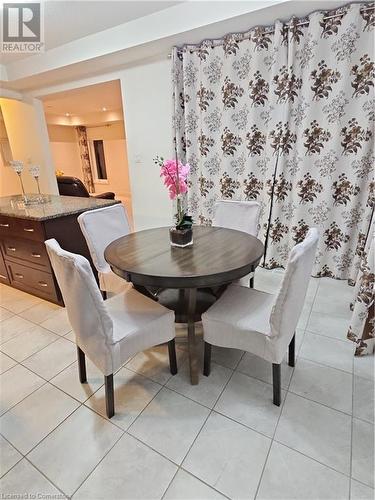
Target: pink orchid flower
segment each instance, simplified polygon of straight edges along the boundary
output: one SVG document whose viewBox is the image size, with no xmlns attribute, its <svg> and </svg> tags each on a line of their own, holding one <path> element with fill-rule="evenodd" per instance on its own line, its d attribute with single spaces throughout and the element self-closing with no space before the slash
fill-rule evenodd
<svg viewBox="0 0 375 500">
<path fill-rule="evenodd" d="M 164 178 L 164 183 L 169 191 L 169 195 L 170 199 L 174 199 L 180 194 L 186 193 L 188 189 L 187 182 L 187 177 L 190 170 L 190 165 L 187 164 L 185 165 L 178 161 L 174 160 L 165 160 L 162 165 L 161 170 L 160 176 Z"/>
</svg>

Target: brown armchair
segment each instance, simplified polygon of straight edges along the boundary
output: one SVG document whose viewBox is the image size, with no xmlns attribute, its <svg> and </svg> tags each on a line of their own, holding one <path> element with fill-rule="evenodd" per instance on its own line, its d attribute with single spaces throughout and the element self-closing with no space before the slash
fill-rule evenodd
<svg viewBox="0 0 375 500">
<path fill-rule="evenodd" d="M 68 176 L 57 176 L 57 181 L 59 193 L 60 195 L 67 196 L 90 197 L 90 195 L 83 183 L 79 178 Z M 115 193 L 111 192 L 105 192 L 92 196 L 96 198 L 109 199 L 115 199 Z"/>
</svg>

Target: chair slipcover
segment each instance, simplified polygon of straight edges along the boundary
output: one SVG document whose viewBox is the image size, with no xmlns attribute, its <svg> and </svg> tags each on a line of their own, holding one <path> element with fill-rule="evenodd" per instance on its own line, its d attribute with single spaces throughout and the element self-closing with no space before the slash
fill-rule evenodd
<svg viewBox="0 0 375 500">
<path fill-rule="evenodd" d="M 308 232 L 304 241 L 298 244 L 292 249 L 279 292 L 276 296 L 264 292 L 235 285 L 231 285 L 220 298 L 202 317 L 204 336 L 204 340 L 210 344 L 226 347 L 242 349 L 259 356 L 273 363 L 281 363 L 290 342 L 295 332 L 305 299 L 318 241 L 318 231 L 313 227 Z"/>
<path fill-rule="evenodd" d="M 106 375 L 110 375 L 120 368 L 125 361 L 135 354 L 152 346 L 167 342 L 175 337 L 174 318 L 174 313 L 156 302 L 141 294 L 132 288 L 127 289 L 124 293 L 115 296 L 104 302 L 95 280 L 92 270 L 88 261 L 85 257 L 65 251 L 59 245 L 56 240 L 50 239 L 45 242 L 52 265 L 63 296 L 69 319 L 75 333 L 77 344 L 95 365 Z"/>
<path fill-rule="evenodd" d="M 216 201 L 214 215 L 212 223 L 213 226 L 220 227 L 242 231 L 257 237 L 260 212 L 260 206 L 259 202 L 249 201 L 222 200 L 217 202 Z"/>
<path fill-rule="evenodd" d="M 92 260 L 98 272 L 100 288 L 103 291 L 118 293 L 124 290 L 130 286 L 121 278 L 112 272 L 109 265 L 104 258 L 104 250 L 111 242 L 130 233 L 130 228 L 125 208 L 121 203 L 111 206 L 84 212 L 78 217 L 78 221 L 90 252 Z"/>
<path fill-rule="evenodd" d="M 214 218 L 213 216 L 212 226 L 232 229 L 245 232 L 256 237 L 258 235 L 260 211 L 260 203 L 253 201 L 244 201 L 222 200 L 215 203 Z M 235 282 L 237 284 L 248 287 L 250 279 L 254 276 L 254 272 L 248 275 L 243 277 Z"/>
</svg>

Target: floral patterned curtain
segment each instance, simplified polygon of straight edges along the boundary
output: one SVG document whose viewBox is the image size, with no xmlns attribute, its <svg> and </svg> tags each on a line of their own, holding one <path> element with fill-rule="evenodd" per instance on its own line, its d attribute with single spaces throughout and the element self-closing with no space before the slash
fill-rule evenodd
<svg viewBox="0 0 375 500">
<path fill-rule="evenodd" d="M 374 318 L 375 296 L 375 278 L 374 274 L 375 258 L 375 219 L 373 218 L 372 224 L 367 238 L 365 247 L 362 253 L 358 279 L 355 288 L 355 300 L 353 306 L 353 312 L 347 336 L 351 340 L 356 343 L 356 348 L 355 355 L 360 356 L 373 353 L 375 346 L 375 329 Z"/>
<path fill-rule="evenodd" d="M 83 181 L 89 193 L 94 193 L 95 189 L 94 184 L 90 158 L 88 144 L 86 126 L 77 126 L 76 130 L 78 141 L 83 177 Z"/>
<path fill-rule="evenodd" d="M 177 155 L 192 165 L 188 203 L 195 220 L 205 225 L 211 222 L 215 200 L 222 198 L 257 200 L 262 206 L 260 237 L 268 242 L 264 266 L 271 268 L 284 266 L 292 246 L 303 239 L 309 227 L 314 226 L 320 230 L 320 240 L 313 275 L 355 280 L 374 202 L 372 173 L 374 160 L 373 144 L 375 115 L 373 92 L 374 67 L 373 54 L 374 9 L 372 4 L 353 4 L 332 12 L 317 12 L 302 20 L 294 18 L 286 26 L 278 22 L 273 27 L 252 29 L 248 33 L 228 35 L 221 40 L 206 40 L 199 46 L 188 46 L 174 50 L 173 74 L 175 111 L 174 122 Z"/>
</svg>

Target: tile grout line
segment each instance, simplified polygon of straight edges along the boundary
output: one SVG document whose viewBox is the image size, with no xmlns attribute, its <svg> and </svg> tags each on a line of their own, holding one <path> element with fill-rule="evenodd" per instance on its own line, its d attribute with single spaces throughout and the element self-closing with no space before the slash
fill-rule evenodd
<svg viewBox="0 0 375 500">
<path fill-rule="evenodd" d="M 53 383 L 52 380 L 59 375 L 64 371 L 72 366 L 78 360 L 75 360 L 55 375 L 49 380 L 46 379 L 35 372 L 29 368 L 22 365 L 21 363 L 17 362 L 17 364 L 28 370 L 35 375 L 42 379 L 44 383 L 40 386 L 31 392 L 19 401 L 5 411 L 4 413 L 0 414 L 0 418 L 10 411 L 40 389 L 48 384 L 57 389 L 70 398 L 79 403 L 79 405 L 91 410 L 96 414 L 103 418 L 103 415 L 93 409 L 89 407 L 85 404 L 89 399 L 101 389 L 104 384 L 104 382 L 83 402 L 65 391 Z M 62 422 L 66 420 L 65 418 L 61 423 L 56 426 L 54 430 L 58 428 Z M 124 430 L 114 423 L 110 422 L 118 428 Z M 44 439 L 44 438 L 38 443 L 39 445 Z M 16 365 L 11 368 L 15 368 Z M 124 367 L 122 366 L 120 369 Z"/>
<path fill-rule="evenodd" d="M 336 408 L 331 407 L 326 404 L 307 397 L 303 395 L 293 392 L 290 388 L 291 381 L 294 374 L 294 369 L 289 382 L 287 388 L 281 388 L 286 394 L 290 393 L 299 397 L 306 400 L 322 406 L 329 409 L 343 414 L 347 416 L 351 416 L 351 414 L 343 411 Z M 247 377 L 264 383 L 272 387 L 273 384 L 264 380 L 247 374 L 248 373 L 241 372 L 236 370 L 236 372 Z M 264 436 L 269 437 L 265 434 L 261 432 L 256 430 L 249 426 L 240 422 L 238 422 L 246 427 L 255 431 Z M 214 410 L 218 413 L 237 422 L 238 421 L 217 410 Z M 367 421 L 363 419 L 359 419 L 365 422 L 372 423 Z M 352 375 L 348 372 L 342 372 L 350 375 Z M 296 362 L 298 358 L 296 355 Z M 299 359 L 305 359 L 304 357 Z M 324 365 L 319 365 L 320 366 L 326 366 Z M 341 371 L 340 369 L 336 371 Z"/>
<path fill-rule="evenodd" d="M 20 363 L 10 356 L 9 355 L 2 352 L 0 348 L 1 355 L 2 354 L 8 357 L 13 361 L 15 362 L 15 365 L 12 366 L 3 371 L 0 375 L 0 377 L 8 371 L 18 364 L 20 364 Z"/>
<path fill-rule="evenodd" d="M 51 484 L 66 498 L 67 498 L 68 500 L 69 496 L 65 494 L 61 488 L 60 488 L 49 478 L 30 461 L 27 456 L 24 456 L 24 459 L 38 472 Z"/>
<path fill-rule="evenodd" d="M 39 327 L 59 337 L 59 338 L 63 338 L 70 333 L 73 329 L 70 330 L 64 334 L 60 334 L 50 329 L 41 325 L 47 320 L 52 318 L 55 314 L 49 316 L 40 322 L 38 323 L 29 319 L 25 318 L 20 315 L 22 313 L 36 306 L 34 305 L 29 308 L 19 313 L 13 313 L 13 316 L 4 320 L 0 322 L 0 327 L 3 322 L 16 316 L 20 318 L 33 324 L 32 330 L 36 327 Z M 1 343 L 0 346 L 1 351 L 1 346 L 23 334 L 31 330 L 26 330 L 19 333 L 10 339 Z M 66 310 L 66 308 L 61 307 L 61 309 L 53 311 L 56 313 L 62 310 Z M 38 305 L 40 304 L 35 304 Z M 68 340 L 70 339 L 65 339 Z"/>
<path fill-rule="evenodd" d="M 352 374 L 351 370 L 350 372 L 327 364 L 324 364 L 315 360 L 313 360 L 304 356 L 300 354 L 299 353 L 299 358 L 307 361 L 312 362 L 320 366 L 337 370 L 337 371 L 349 374 Z"/>
<path fill-rule="evenodd" d="M 13 448 L 14 448 L 21 457 L 13 466 L 8 469 L 6 473 L 3 474 L 0 478 L 1 479 L 7 475 L 24 457 L 25 459 L 25 455 L 21 453 L 19 449 L 14 446 L 9 440 L 7 437 L 5 437 L 0 431 L 0 436 Z"/>
<path fill-rule="evenodd" d="M 1 437 L 7 441 L 21 456 L 21 458 L 4 474 L 0 477 L 0 480 L 4 478 L 23 460 L 25 460 L 36 470 L 50 483 L 59 491 L 62 493 L 65 498 L 69 498 L 54 482 L 33 463 L 30 460 L 30 459 L 17 448 L 1 433 L 0 432 Z M 29 453 L 33 450 L 29 450 L 31 451 L 27 453 Z M 72 413 L 74 413 L 75 409 Z"/>
<path fill-rule="evenodd" d="M 333 467 L 322 462 L 296 449 L 289 446 L 284 443 L 280 442 L 273 438 L 272 440 L 288 448 L 305 456 L 310 459 L 343 475 L 349 477 L 348 475 L 343 472 L 333 468 Z M 214 409 L 213 411 L 252 431 L 271 440 L 270 436 L 263 433 L 243 423 L 238 421 L 231 417 L 219 411 Z M 302 396 L 293 393 L 288 390 L 283 389 L 286 394 L 284 399 L 283 406 L 284 406 L 287 394 L 290 393 L 308 401 L 311 401 L 319 405 L 324 406 L 320 403 L 317 403 Z M 326 408 L 336 411 L 340 411 L 329 407 Z M 349 417 L 350 415 L 340 412 Z M 248 376 L 250 378 L 254 378 L 249 376 Z M 281 412 L 280 415 L 281 417 Z"/>
<path fill-rule="evenodd" d="M 36 304 L 34 304 L 30 307 L 16 313 L 8 309 L 6 310 L 12 312 L 13 316 L 17 316 L 38 326 L 39 326 L 44 322 L 51 318 L 57 313 L 61 311 L 66 310 L 66 308 L 62 306 L 57 306 L 61 309 L 54 309 L 51 315 L 49 315 L 45 318 L 39 323 L 24 317 L 21 315 L 27 311 L 30 311 L 31 309 L 40 305 L 44 303 L 45 302 L 49 304 L 51 303 L 44 299 L 40 299 L 42 300 Z M 6 309 L 3 305 L 0 306 Z M 7 321 L 5 320 L 11 318 L 7 318 L 3 321 Z"/>
<path fill-rule="evenodd" d="M 282 404 L 281 406 L 279 415 L 275 426 L 271 441 L 265 461 L 262 470 L 257 487 L 254 497 L 254 500 L 257 498 L 262 481 L 264 473 L 270 454 L 275 438 L 276 433 L 277 429 L 286 401 L 289 391 L 290 385 L 295 371 L 295 367 L 294 365 L 292 372 L 292 374 L 290 378 L 285 393 L 285 397 L 283 401 L 282 399 Z M 289 350 L 289 345 L 288 348 Z"/>
<path fill-rule="evenodd" d="M 352 405 L 351 426 L 351 431 L 350 452 L 350 469 L 349 473 L 350 477 L 349 482 L 349 500 L 351 500 L 351 492 L 352 474 L 353 452 L 353 441 L 354 419 L 354 392 L 355 388 L 354 383 L 354 354 L 353 352 L 352 367 Z"/>
<path fill-rule="evenodd" d="M 272 441 L 283 446 L 289 449 L 290 450 L 295 452 L 309 459 L 334 472 L 343 476 L 348 479 L 350 479 L 350 478 L 349 474 L 347 474 L 334 468 L 331 466 L 318 460 L 317 459 L 310 456 L 301 451 L 291 447 L 288 445 L 276 439 Z M 361 483 L 364 484 L 366 483 Z"/>
<path fill-rule="evenodd" d="M 113 448 L 125 434 L 135 438 L 135 437 L 128 433 L 128 429 L 130 428 L 140 415 L 151 402 L 163 388 L 163 385 L 159 384 L 160 386 L 159 390 L 156 393 L 143 409 L 131 423 L 126 430 L 125 430 L 116 424 L 112 422 L 106 417 L 105 417 L 92 408 L 88 407 L 84 403 L 81 405 L 90 410 L 95 414 L 99 416 L 122 431 L 122 433 L 120 437 L 90 472 L 75 490 L 71 496 L 71 499 L 81 487 L 89 478 L 99 465 Z M 124 363 L 118 371 L 126 365 Z M 147 446 L 146 444 L 139 440 L 138 441 Z M 129 361 L 128 359 L 126 363 Z M 146 378 L 148 377 L 143 377 Z"/>
<path fill-rule="evenodd" d="M 306 334 L 306 330 L 308 326 L 311 316 L 316 299 L 320 285 L 321 284 L 319 280 L 318 282 L 318 285 L 315 292 L 313 299 L 311 303 L 310 311 L 307 319 L 304 331 Z"/>
<path fill-rule="evenodd" d="M 93 473 L 99 465 L 109 453 L 125 434 L 136 439 L 145 446 L 146 446 L 156 452 L 156 450 L 154 450 L 149 446 L 144 443 L 140 440 L 128 433 L 129 428 L 131 427 L 140 415 L 151 402 L 163 388 L 163 385 L 159 384 L 160 386 L 159 390 L 155 394 L 149 402 L 137 416 L 129 425 L 126 430 L 125 430 L 116 424 L 111 422 L 107 417 L 104 417 L 92 408 L 88 407 L 84 404 L 82 405 L 84 406 L 108 422 L 111 423 L 121 430 L 122 432 L 121 436 L 96 465 L 74 491 L 70 498 L 72 498 Z M 157 453 L 164 458 L 168 458 L 158 452 Z M 175 465 L 177 465 L 169 459 L 168 460 Z M 121 368 L 125 367 L 124 364 Z"/>
<path fill-rule="evenodd" d="M 11 406 L 7 410 L 0 414 L 0 420 L 2 416 L 3 416 L 20 403 L 22 402 L 28 397 L 33 394 L 38 390 L 44 386 L 49 382 L 44 380 L 46 379 L 42 379 L 43 381 L 43 382 L 40 386 L 33 390 L 19 401 Z M 11 368 L 14 368 L 18 365 L 15 366 Z M 33 371 L 32 373 L 35 375 Z M 1 431 L 0 433 L 1 435 Z"/>
<path fill-rule="evenodd" d="M 111 447 L 100 460 L 95 466 L 83 480 L 79 485 L 73 492 L 69 497 L 71 499 L 89 478 L 94 472 L 100 464 L 107 456 L 117 444 L 123 437 L 124 436 L 126 432 L 121 429 L 122 430 L 122 434 L 120 436 Z"/>
<path fill-rule="evenodd" d="M 33 353 L 29 355 L 21 361 L 16 362 L 21 363 L 25 361 L 31 357 L 37 354 L 50 345 L 58 341 L 61 337 L 54 333 L 48 330 L 47 329 L 48 333 L 55 335 L 57 338 L 53 340 L 49 343 Z M 30 330 L 22 332 L 8 340 L 4 342 L 0 345 L 0 350 L 1 352 L 9 357 L 12 357 L 4 351 L 3 350 L 3 346 L 12 341 L 25 334 L 28 334 L 34 330 L 34 327 Z M 35 325 L 35 327 L 36 327 L 40 325 Z"/>
<path fill-rule="evenodd" d="M 187 457 L 199 436 L 202 431 L 203 428 L 212 414 L 217 401 L 218 401 L 232 378 L 235 372 L 234 370 L 233 370 L 228 380 L 221 391 L 216 400 L 214 404 L 212 409 L 209 409 L 209 412 L 198 432 L 196 436 L 192 442 L 183 458 L 178 466 L 178 468 L 175 475 L 176 475 L 183 465 Z M 163 500 L 165 495 L 165 494 L 169 488 L 173 480 L 172 478 L 161 500 Z"/>
<path fill-rule="evenodd" d="M 309 331 L 306 327 L 305 332 L 306 332 L 310 334 L 322 337 L 333 340 L 337 340 L 338 341 L 347 344 L 345 345 L 349 345 L 349 342 L 352 342 L 347 339 L 347 338 L 340 339 L 342 338 L 334 337 L 321 333 Z"/>
<path fill-rule="evenodd" d="M 193 473 L 185 469 L 181 466 L 179 470 L 180 470 L 192 476 L 200 482 L 204 484 L 211 489 L 218 493 L 225 498 L 229 500 L 231 500 L 233 499 L 226 494 L 206 482 L 198 477 Z M 163 500 L 165 494 L 164 494 L 161 500 Z M 170 482 L 170 485 L 168 486 L 168 490 L 171 484 Z M 197 499 L 200 500 L 206 500 L 204 499 Z"/>
<path fill-rule="evenodd" d="M 33 356 L 40 353 L 42 351 L 49 346 L 53 344 L 59 340 L 59 338 L 55 339 L 48 344 L 42 347 L 42 348 L 35 352 L 29 355 L 25 358 L 20 361 L 17 361 L 17 363 L 21 364 L 26 361 Z M 2 351 L 1 347 L 0 346 L 0 351 L 4 354 L 8 355 L 6 352 Z M 28 332 L 24 332 L 22 333 L 26 333 Z M 12 340 L 14 339 L 10 339 L 10 341 Z M 1 344 L 4 345 L 6 344 Z"/>
<path fill-rule="evenodd" d="M 101 415 L 94 411 L 90 408 L 86 407 L 83 403 L 81 403 L 66 417 L 40 441 L 31 449 L 30 449 L 26 455 L 23 455 L 35 468 L 53 484 L 54 484 L 48 476 L 43 472 L 30 460 L 29 455 L 44 441 L 65 422 L 75 413 L 81 408 L 84 407 L 87 409 L 92 411 L 97 417 L 107 420 Z M 107 421 L 122 432 L 115 444 L 119 441 L 125 432 L 125 431 L 115 424 L 114 423 Z M 65 497 L 69 498 L 74 495 L 69 495 L 65 493 L 59 487 L 58 489 L 63 492 Z M 91 474 L 92 470 L 81 484 L 79 488 L 87 478 Z M 110 450 L 104 455 L 105 456 L 108 454 Z M 110 448 L 112 449 L 114 445 Z M 74 493 L 77 491 L 75 489 Z"/>
</svg>

